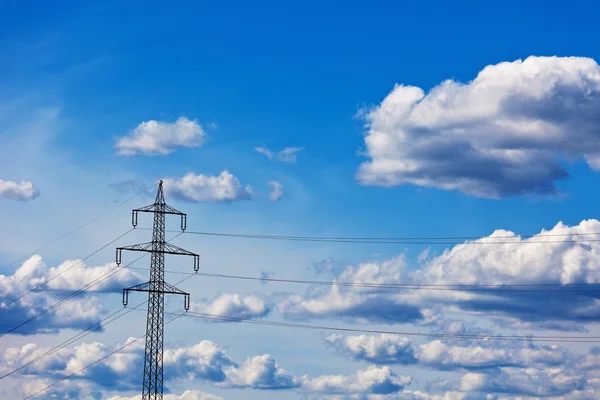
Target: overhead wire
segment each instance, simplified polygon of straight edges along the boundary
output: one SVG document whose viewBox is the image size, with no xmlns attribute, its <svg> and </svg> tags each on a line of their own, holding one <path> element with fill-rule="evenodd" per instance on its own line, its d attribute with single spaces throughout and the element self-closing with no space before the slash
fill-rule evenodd
<svg viewBox="0 0 600 400">
<path fill-rule="evenodd" d="M 24 297 L 40 288 L 75 267 L 81 264 L 85 261 L 98 253 L 107 247 L 125 236 L 130 233 L 134 229 L 131 229 L 126 232 L 122 234 L 105 245 L 98 249 L 93 252 L 72 265 L 56 274 L 50 278 L 35 286 L 28 291 L 24 293 L 18 297 L 5 304 L 0 307 L 0 311 L 8 307 L 18 301 Z M 18 282 L 23 280 L 27 277 L 22 277 Z"/>
<path fill-rule="evenodd" d="M 36 314 L 14 327 L 0 334 L 0 339 L 6 335 L 11 333 L 30 322 L 46 314 L 63 304 L 69 300 L 86 291 L 90 288 L 107 279 L 121 271 L 129 265 L 133 264 L 148 254 L 147 252 L 127 265 L 119 265 L 108 271 L 104 274 L 90 282 L 81 288 L 73 292 L 59 301 Z M 180 233 L 167 241 L 168 242 L 183 234 L 181 231 Z"/>
<path fill-rule="evenodd" d="M 106 317 L 82 331 L 42 354 L 22 365 L 0 376 L 0 380 L 10 376 L 23 369 L 51 355 L 65 347 L 87 336 L 95 331 L 98 327 L 105 327 L 135 310 L 147 303 L 149 301 L 146 300 L 136 306 L 131 308 L 122 308 L 110 314 Z M 174 284 L 178 285 L 184 282 L 193 276 L 195 273 L 187 273 L 188 276 Z M 120 313 L 122 313 L 114 318 L 111 318 Z M 128 310 L 123 313 L 122 310 Z"/>
<path fill-rule="evenodd" d="M 453 338 L 462 339 L 485 340 L 527 341 L 544 342 L 575 343 L 600 343 L 600 337 L 596 336 L 575 337 L 563 336 L 524 336 L 460 334 L 446 333 L 408 332 L 351 328 L 346 328 L 318 325 L 303 324 L 283 322 L 255 320 L 251 319 L 223 316 L 212 314 L 188 311 L 184 316 L 191 318 L 236 322 L 282 327 L 306 329 L 337 331 L 359 333 L 382 334 L 388 334 L 434 338 Z M 165 314 L 174 314 L 169 312 L 165 312 Z M 144 311 L 142 308 L 136 311 Z"/>
<path fill-rule="evenodd" d="M 21 399 L 23 400 L 27 400 L 38 395 L 68 379 L 76 375 L 97 364 L 113 355 L 138 342 L 146 337 L 146 335 L 143 335 L 128 342 L 122 346 L 108 353 L 104 356 L 86 365 L 80 369 L 60 379 L 30 395 L 27 396 Z M 184 312 L 177 315 L 173 318 L 165 323 L 165 326 L 169 324 L 178 318 L 184 315 L 186 313 Z"/>
<path fill-rule="evenodd" d="M 342 281 L 336 280 L 332 281 L 304 280 L 247 276 L 198 272 L 196 275 L 206 277 L 232 279 L 267 282 L 301 284 L 350 287 L 413 290 L 465 291 L 500 292 L 505 291 L 528 292 L 595 292 L 600 291 L 600 283 L 572 283 L 562 284 L 558 283 L 518 284 L 434 284 L 370 283 Z M 149 271 L 148 268 L 132 267 L 129 269 L 144 271 Z M 180 274 L 185 274 L 184 272 L 165 270 L 165 273 Z M 593 289 L 584 289 L 591 286 Z M 582 289 L 574 289 L 581 286 Z"/>
<path fill-rule="evenodd" d="M 497 237 L 456 237 L 453 240 L 433 237 L 429 238 L 423 237 L 407 237 L 403 238 L 397 237 L 345 237 L 311 236 L 271 235 L 255 234 L 229 233 L 200 231 L 186 231 L 185 234 L 221 237 L 266 240 L 293 241 L 304 242 L 345 243 L 368 244 L 392 244 L 415 245 L 475 245 L 498 244 L 536 244 L 569 243 L 579 243 L 600 242 L 600 239 L 590 239 L 548 240 L 537 241 L 532 239 L 544 235 L 520 236 L 515 236 L 505 237 L 505 239 L 515 239 L 514 241 L 506 240 L 497 240 Z M 556 234 L 556 236 L 570 237 L 584 235 L 600 235 L 600 233 L 586 233 L 584 234 Z M 524 237 L 530 239 L 524 240 L 520 239 Z M 141 228 L 139 229 L 150 230 L 149 228 Z M 466 241 L 457 241 L 462 238 Z M 173 232 L 171 229 L 167 232 Z"/>
<path fill-rule="evenodd" d="M 127 199 L 106 211 L 82 224 L 68 232 L 62 235 L 50 242 L 40 247 L 23 257 L 14 261 L 9 264 L 0 267 L 0 272 L 2 272 L 8 268 L 47 248 L 58 242 L 68 236 L 82 229 L 87 226 L 106 215 L 128 203 L 134 199 L 142 195 L 149 190 L 152 186 L 148 186 L 139 193 L 132 197 Z"/>
</svg>

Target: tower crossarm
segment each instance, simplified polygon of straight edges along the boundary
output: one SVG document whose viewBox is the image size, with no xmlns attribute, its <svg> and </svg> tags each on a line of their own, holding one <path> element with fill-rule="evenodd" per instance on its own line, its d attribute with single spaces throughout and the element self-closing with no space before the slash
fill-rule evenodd
<svg viewBox="0 0 600 400">
<path fill-rule="evenodd" d="M 196 273 L 199 269 L 199 255 L 169 243 L 164 242 L 160 252 L 164 254 L 178 255 L 191 256 L 194 258 L 194 270 Z M 130 251 L 147 252 L 152 253 L 156 251 L 153 246 L 153 241 L 144 243 L 120 247 L 116 249 L 116 261 L 117 265 L 120 265 L 122 261 L 122 251 L 125 250 Z"/>
<path fill-rule="evenodd" d="M 169 294 L 184 295 L 184 307 L 187 312 L 189 310 L 190 302 L 190 294 L 181 290 L 174 286 L 165 282 L 161 282 L 160 285 L 157 285 L 153 282 L 149 281 L 141 284 L 135 285 L 131 287 L 123 289 L 123 305 L 127 307 L 129 294 L 130 291 L 141 292 L 155 293 L 162 294 Z"/>
</svg>

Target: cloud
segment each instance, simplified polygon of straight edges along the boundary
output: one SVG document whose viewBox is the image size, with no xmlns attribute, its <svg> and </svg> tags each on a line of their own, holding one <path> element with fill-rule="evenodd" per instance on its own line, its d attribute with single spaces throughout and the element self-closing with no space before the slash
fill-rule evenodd
<svg viewBox="0 0 600 400">
<path fill-rule="evenodd" d="M 271 306 L 267 301 L 255 296 L 248 296 L 237 294 L 223 294 L 209 301 L 207 300 L 196 302 L 192 302 L 191 307 L 191 311 L 196 312 L 227 317 L 247 319 L 261 318 L 267 316 L 271 310 Z"/>
<path fill-rule="evenodd" d="M 459 369 L 474 370 L 493 369 L 503 367 L 557 367 L 563 365 L 571 360 L 567 351 L 556 346 L 539 346 L 526 341 L 509 343 L 496 341 L 467 341 L 463 344 L 453 344 L 449 341 L 435 340 L 421 344 L 414 344 L 408 339 L 399 335 L 379 334 L 351 336 L 330 335 L 323 338 L 326 345 L 334 348 L 338 354 L 356 360 L 377 364 L 394 364 L 407 365 L 414 364 L 438 370 L 454 370 Z"/>
<path fill-rule="evenodd" d="M 600 283 L 600 243 L 592 241 L 586 242 L 582 233 L 600 231 L 600 220 L 586 220 L 575 226 L 567 226 L 560 222 L 553 228 L 525 240 L 508 231 L 498 230 L 471 243 L 459 244 L 423 261 L 419 269 L 408 269 L 402 254 L 387 261 L 365 262 L 355 266 L 350 265 L 335 277 L 333 281 L 376 284 L 454 285 L 469 284 L 496 285 L 527 285 Z M 541 329 L 582 330 L 582 323 L 596 321 L 600 314 L 600 294 L 593 290 L 562 290 L 558 296 L 556 292 L 542 291 L 494 291 L 482 292 L 367 288 L 334 286 L 310 288 L 305 295 L 291 295 L 279 299 L 277 309 L 289 318 L 303 319 L 312 318 L 336 318 L 361 322 L 383 322 L 387 323 L 414 322 L 425 324 L 427 318 L 424 313 L 432 310 L 442 314 L 450 310 L 477 315 L 484 315 L 499 326 L 521 329 Z M 580 240 L 549 240 L 546 235 L 566 235 Z M 498 244 L 499 240 L 509 243 Z"/>
<path fill-rule="evenodd" d="M 250 185 L 243 186 L 238 179 L 226 170 L 221 172 L 218 176 L 197 175 L 190 173 L 180 178 L 164 178 L 163 181 L 166 194 L 172 195 L 178 199 L 193 202 L 220 202 L 224 203 L 242 200 L 250 200 L 253 194 L 253 189 Z"/>
<path fill-rule="evenodd" d="M 195 390 L 187 390 L 180 395 L 170 394 L 165 394 L 163 398 L 166 400 L 225 400 L 221 397 Z M 110 397 L 106 400 L 141 400 L 141 395 L 130 397 L 126 397 L 116 396 Z"/>
<path fill-rule="evenodd" d="M 280 183 L 275 181 L 269 181 L 268 184 L 271 188 L 270 196 L 269 196 L 271 201 L 277 201 L 281 199 L 285 196 L 285 193 L 283 187 L 284 186 Z"/>
<path fill-rule="evenodd" d="M 600 169 L 600 142 L 598 134 L 600 130 L 600 67 L 593 59 L 578 57 L 531 57 L 526 59 L 486 66 L 472 82 L 464 84 L 450 80 L 444 81 L 426 93 L 420 87 L 397 85 L 378 106 L 362 112 L 367 128 L 365 140 L 367 160 L 358 169 L 357 178 L 360 183 L 369 185 L 390 186 L 409 184 L 446 190 L 457 190 L 473 196 L 492 198 L 533 194 L 550 195 L 558 193 L 555 182 L 570 177 L 562 162 L 584 159 L 592 169 Z"/>
<path fill-rule="evenodd" d="M 460 389 L 462 391 L 485 393 L 493 393 L 526 396 L 537 396 L 541 397 L 558 396 L 566 395 L 576 390 L 581 390 L 585 388 L 585 378 L 561 369 L 556 370 L 546 369 L 522 368 L 524 369 L 504 368 L 491 374 L 475 373 L 467 373 L 461 378 Z"/>
<path fill-rule="evenodd" d="M 280 367 L 270 355 L 267 354 L 248 358 L 245 363 L 238 367 L 228 369 L 227 373 L 228 379 L 227 386 L 232 387 L 262 389 L 272 390 L 277 389 L 288 389 L 300 387 L 300 382 L 297 378 L 292 376 L 286 371 Z"/>
<path fill-rule="evenodd" d="M 339 353 L 353 359 L 378 364 L 413 364 L 417 362 L 411 340 L 397 335 L 380 334 L 382 335 L 364 335 L 352 336 L 330 335 L 323 338 L 326 344 L 332 347 Z"/>
<path fill-rule="evenodd" d="M 115 146 L 118 155 L 131 156 L 140 154 L 152 156 L 157 155 L 166 155 L 172 153 L 177 147 L 197 147 L 202 145 L 205 141 L 206 135 L 200 124 L 194 120 L 190 120 L 185 117 L 180 117 L 174 123 L 151 120 L 143 122 L 125 136 L 119 138 Z"/>
<path fill-rule="evenodd" d="M 0 179 L 0 199 L 7 199 L 12 200 L 25 201 L 32 200 L 39 196 L 39 192 L 33 185 L 32 181 L 22 181 L 19 183 L 12 181 L 7 181 Z"/>
<path fill-rule="evenodd" d="M 155 195 L 149 189 L 150 185 L 146 184 L 143 179 L 139 177 L 136 177 L 131 179 L 120 181 L 109 184 L 109 186 L 115 190 L 119 193 L 134 193 L 140 195 L 144 194 L 148 196 Z"/>
<path fill-rule="evenodd" d="M 390 368 L 386 366 L 382 367 L 370 366 L 365 370 L 360 370 L 356 374 L 351 376 L 337 375 L 325 375 L 312 379 L 304 376 L 303 388 L 312 392 L 316 392 L 328 394 L 376 394 L 385 395 L 398 392 L 411 383 L 411 378 L 406 376 L 399 376 L 392 372 Z"/>
<path fill-rule="evenodd" d="M 40 313 L 66 296 L 63 292 L 77 290 L 114 269 L 116 264 L 109 264 L 98 267 L 89 267 L 78 260 L 67 260 L 56 267 L 48 268 L 38 254 L 27 259 L 11 276 L 0 275 L 0 308 L 13 301 L 12 304 L 0 310 L 0 328 L 2 332 L 8 331 L 28 319 Z M 52 333 L 65 328 L 84 329 L 99 322 L 105 311 L 97 297 L 86 294 L 80 294 L 20 328 L 13 333 L 26 335 L 38 333 Z M 129 286 L 141 279 L 134 273 L 125 267 L 90 289 L 86 292 L 108 292 L 121 291 L 123 287 Z M 38 290 L 26 293 L 50 279 L 53 279 Z"/>
<path fill-rule="evenodd" d="M 278 152 L 272 151 L 265 147 L 256 147 L 254 150 L 266 156 L 270 160 L 274 160 L 282 162 L 291 163 L 296 163 L 297 159 L 296 153 L 303 150 L 303 148 L 292 147 L 288 147 Z"/>
<path fill-rule="evenodd" d="M 379 289 L 365 289 L 353 287 L 341 287 L 335 285 L 329 288 L 325 287 L 310 288 L 305 296 L 297 295 L 290 295 L 279 299 L 277 306 L 278 311 L 285 317 L 290 319 L 303 320 L 314 318 L 336 318 L 357 323 L 404 323 L 420 321 L 423 317 L 418 302 L 411 302 L 398 296 L 398 291 L 387 291 Z M 400 283 L 402 279 L 402 271 L 405 266 L 405 257 L 401 255 L 381 263 L 371 262 L 363 263 L 356 267 L 349 265 L 333 281 L 365 283 Z"/>
<path fill-rule="evenodd" d="M 327 375 L 311 378 L 306 375 L 299 377 L 293 376 L 284 369 L 268 354 L 250 357 L 239 364 L 214 342 L 202 340 L 198 344 L 164 349 L 164 376 L 166 384 L 190 382 L 207 382 L 222 388 L 272 390 L 298 390 L 304 393 L 341 394 L 389 394 L 398 392 L 412 381 L 410 377 L 397 375 L 388 367 L 371 366 L 352 375 Z M 69 391 L 74 398 L 82 398 L 84 393 L 111 391 L 115 393 L 137 389 L 139 376 L 129 372 L 143 369 L 144 343 L 129 337 L 124 343 L 130 345 L 119 352 L 108 357 L 68 380 L 68 386 L 55 388 Z M 26 383 L 20 387 L 22 391 L 30 394 L 45 387 L 49 382 L 79 371 L 84 367 L 123 346 L 123 344 L 106 345 L 97 341 L 64 348 L 18 372 L 16 377 L 27 377 Z M 0 372 L 7 372 L 43 354 L 47 348 L 34 343 L 7 349 L 0 359 Z M 191 392 L 172 399 L 184 400 L 195 399 L 200 393 Z M 116 396 L 112 399 L 129 399 Z M 207 400 L 213 398 L 205 394 Z"/>
</svg>

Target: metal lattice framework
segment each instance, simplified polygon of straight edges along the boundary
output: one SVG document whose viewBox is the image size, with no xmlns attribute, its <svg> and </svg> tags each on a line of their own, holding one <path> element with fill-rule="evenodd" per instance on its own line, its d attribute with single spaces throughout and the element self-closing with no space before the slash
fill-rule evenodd
<svg viewBox="0 0 600 400">
<path fill-rule="evenodd" d="M 150 281 L 123 290 L 123 305 L 127 306 L 129 291 L 148 292 L 148 304 L 144 368 L 142 396 L 142 400 L 163 400 L 163 360 L 164 338 L 164 294 L 176 294 L 184 296 L 184 307 L 187 312 L 190 302 L 190 295 L 164 281 L 165 254 L 185 255 L 194 257 L 194 271 L 197 272 L 199 268 L 199 255 L 165 242 L 165 218 L 167 214 L 179 215 L 181 219 L 181 230 L 186 231 L 187 215 L 169 206 L 165 202 L 163 190 L 163 182 L 160 181 L 154 204 L 141 208 L 132 210 L 132 226 L 137 226 L 139 212 L 146 212 L 154 214 L 152 242 L 116 248 L 116 263 L 120 266 L 123 250 L 147 252 L 151 253 Z"/>
</svg>

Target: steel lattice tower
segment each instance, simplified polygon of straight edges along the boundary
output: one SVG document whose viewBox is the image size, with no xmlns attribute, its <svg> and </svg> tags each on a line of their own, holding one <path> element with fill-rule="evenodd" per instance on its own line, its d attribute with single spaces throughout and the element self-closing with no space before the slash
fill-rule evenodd
<svg viewBox="0 0 600 400">
<path fill-rule="evenodd" d="M 181 226 L 182 232 L 186 230 L 187 215 L 169 206 L 165 203 L 162 180 L 161 179 L 154 204 L 141 208 L 132 210 L 132 226 L 137 227 L 138 212 L 146 212 L 154 214 L 152 242 L 117 248 L 116 253 L 116 264 L 121 265 L 122 250 L 139 251 L 151 253 L 150 281 L 123 290 L 123 305 L 127 306 L 129 291 L 148 292 L 148 304 L 143 383 L 142 400 L 163 400 L 163 359 L 164 337 L 164 294 L 178 294 L 184 296 L 184 307 L 186 311 L 189 309 L 190 295 L 165 282 L 164 277 L 165 254 L 187 255 L 194 257 L 194 269 L 196 273 L 199 268 L 199 255 L 190 252 L 166 242 L 165 237 L 165 218 L 167 214 L 179 215 L 181 219 Z"/>
</svg>

